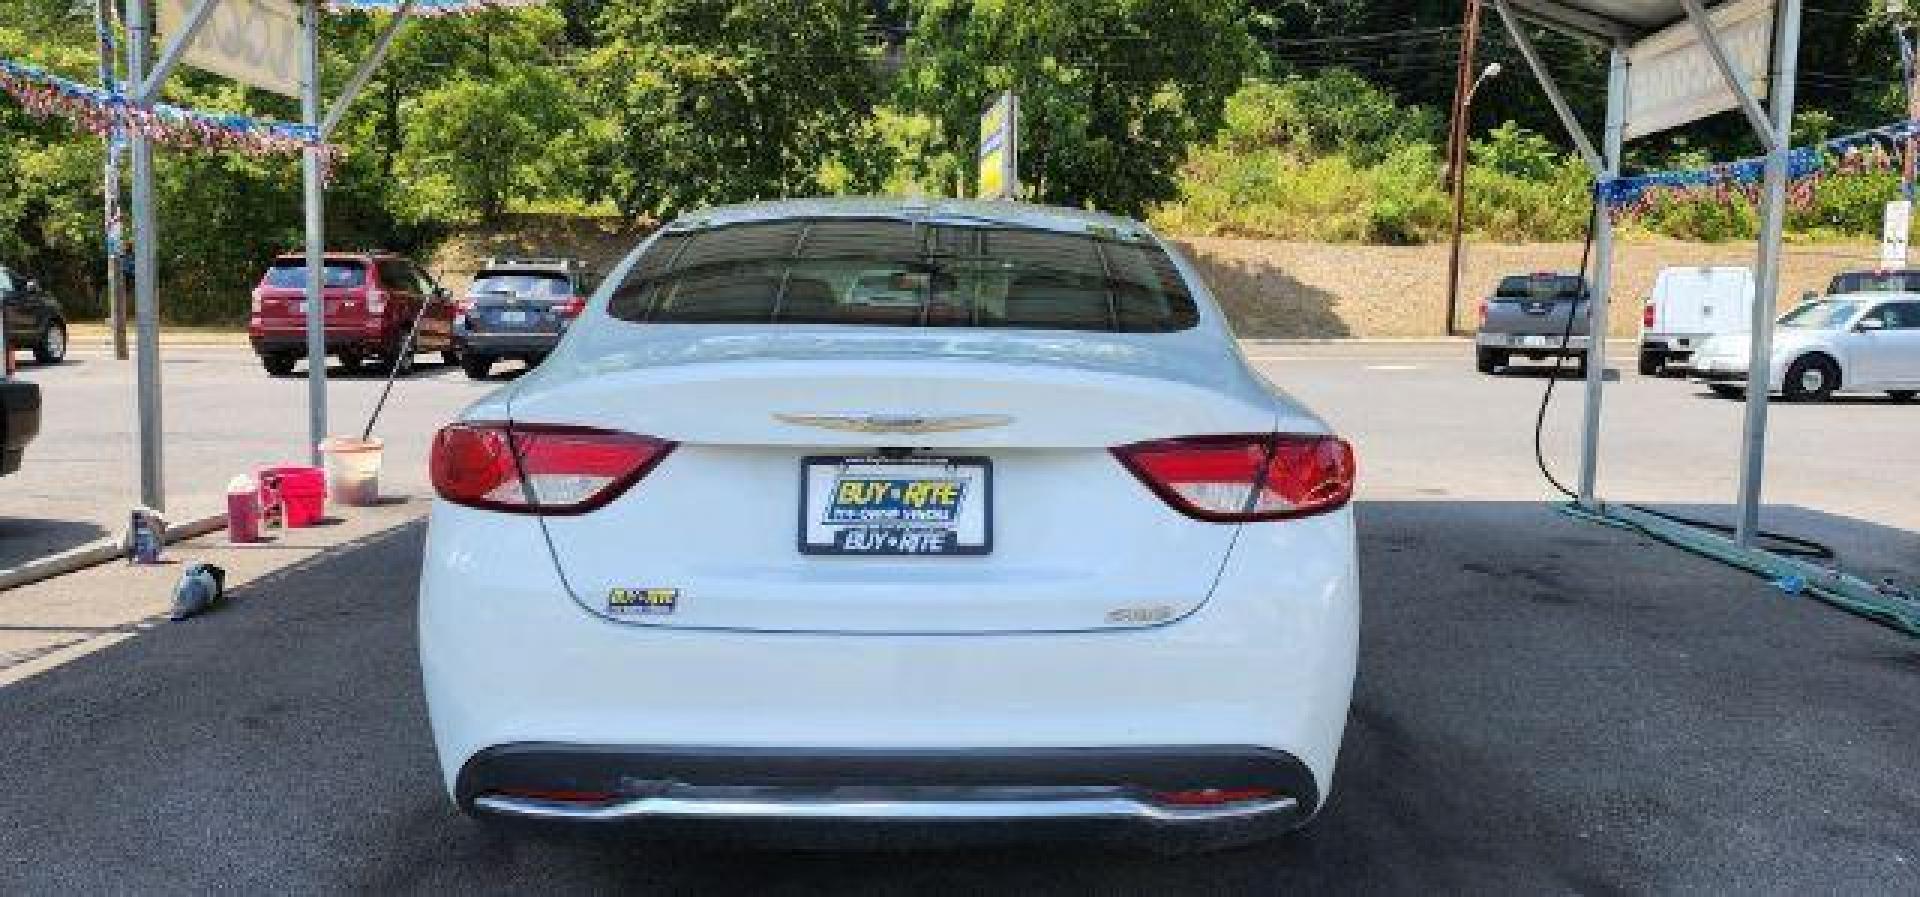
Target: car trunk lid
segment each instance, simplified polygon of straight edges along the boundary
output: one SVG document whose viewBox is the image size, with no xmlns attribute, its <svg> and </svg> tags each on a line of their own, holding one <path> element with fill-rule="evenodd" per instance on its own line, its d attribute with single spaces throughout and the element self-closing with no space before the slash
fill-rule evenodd
<svg viewBox="0 0 1920 897">
<path fill-rule="evenodd" d="M 580 425 L 650 435 L 679 443 L 658 468 L 612 504 L 584 516 L 544 518 L 554 561 L 575 597 L 588 611 L 624 622 L 658 626 L 793 631 L 954 633 L 1075 630 L 1150 625 L 1179 617 L 1206 601 L 1237 527 L 1185 518 L 1141 484 L 1109 452 L 1114 446 L 1175 435 L 1272 432 L 1273 407 L 1238 389 L 1180 378 L 1177 353 L 1150 349 L 1151 339 L 939 334 L 865 340 L 810 333 L 779 338 L 733 333 L 692 340 L 643 340 L 614 353 L 584 345 L 513 394 L 512 417 L 518 422 Z M 845 481 L 903 496 L 916 480 L 956 483 L 958 514 L 976 514 L 985 549 L 967 554 L 811 553 Z M 640 612 L 621 602 L 646 594 L 673 594 L 669 610 Z M 569 364 L 593 367 L 592 378 L 566 376 Z M 1319 429 L 1310 417 L 1292 425 Z"/>
</svg>

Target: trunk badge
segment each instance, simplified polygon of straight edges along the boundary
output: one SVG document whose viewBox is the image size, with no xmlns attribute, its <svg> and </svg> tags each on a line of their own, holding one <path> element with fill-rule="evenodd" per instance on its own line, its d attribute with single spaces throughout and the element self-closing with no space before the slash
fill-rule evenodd
<svg viewBox="0 0 1920 897">
<path fill-rule="evenodd" d="M 928 417 L 912 415 L 875 414 L 869 415 L 815 415 L 775 413 L 774 418 L 789 424 L 839 431 L 875 434 L 897 433 L 902 434 L 920 434 L 980 429 L 1004 426 L 1013 423 L 1014 417 L 1007 415 L 989 414 Z"/>
</svg>

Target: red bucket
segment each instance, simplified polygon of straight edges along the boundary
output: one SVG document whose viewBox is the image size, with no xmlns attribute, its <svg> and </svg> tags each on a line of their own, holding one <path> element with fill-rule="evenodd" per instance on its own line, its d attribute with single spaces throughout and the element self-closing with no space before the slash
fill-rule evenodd
<svg viewBox="0 0 1920 897">
<path fill-rule="evenodd" d="M 284 507 L 284 522 L 287 527 L 307 527 L 318 523 L 324 514 L 326 489 L 325 473 L 321 468 L 302 466 L 281 466 L 262 469 L 258 474 L 264 488 L 270 481 L 277 482 L 277 490 Z"/>
</svg>

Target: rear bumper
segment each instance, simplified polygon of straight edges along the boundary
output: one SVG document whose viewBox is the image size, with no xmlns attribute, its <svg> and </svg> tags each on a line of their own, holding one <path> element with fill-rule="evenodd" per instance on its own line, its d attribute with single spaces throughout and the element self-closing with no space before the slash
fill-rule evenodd
<svg viewBox="0 0 1920 897">
<path fill-rule="evenodd" d="M 1476 345 L 1481 348 L 1505 350 L 1520 353 L 1544 354 L 1560 351 L 1563 336 L 1559 333 L 1545 334 L 1521 334 L 1476 332 Z M 1589 336 L 1575 334 L 1566 340 L 1566 350 L 1584 352 L 1589 346 Z"/>
<path fill-rule="evenodd" d="M 712 833 L 779 842 L 829 844 L 884 832 L 889 841 L 905 836 L 999 838 L 1057 835 L 1079 839 L 1192 837 L 1216 842 L 1280 834 L 1311 818 L 1319 800 L 1313 776 L 1301 761 L 1283 752 L 1250 746 L 930 750 L 853 750 L 533 744 L 500 745 L 475 754 L 461 769 L 456 790 L 461 808 L 475 815 L 547 826 L 632 827 L 679 835 Z M 1163 794 L 1204 788 L 1248 790 L 1243 799 L 1205 805 L 1167 801 Z"/>
<path fill-rule="evenodd" d="M 376 332 L 370 333 L 354 330 L 331 330 L 326 334 L 325 345 L 327 353 L 353 352 L 365 355 L 378 355 L 387 350 L 391 343 L 383 333 Z M 249 339 L 255 354 L 289 354 L 299 357 L 305 357 L 308 346 L 306 335 L 302 333 L 270 333 L 263 335 L 250 335 Z"/>
<path fill-rule="evenodd" d="M 563 333 L 505 333 L 473 332 L 459 329 L 455 331 L 454 342 L 457 349 L 463 353 L 491 356 L 543 356 L 552 352 L 562 337 Z"/>
<path fill-rule="evenodd" d="M 21 465 L 25 449 L 39 432 L 41 417 L 41 396 L 38 384 L 24 381 L 10 380 L 0 383 L 0 475 L 9 474 L 18 470 Z"/>
<path fill-rule="evenodd" d="M 1351 511 L 1243 528 L 1207 603 L 1177 622 L 1131 629 L 997 634 L 914 634 L 692 630 L 624 625 L 597 617 L 574 602 L 548 561 L 536 521 L 435 503 L 420 586 L 420 653 L 427 702 L 446 789 L 463 807 L 488 816 L 540 817 L 544 808 L 477 801 L 486 790 L 503 789 L 610 791 L 623 799 L 599 819 L 562 816 L 557 822 L 644 821 L 757 826 L 732 799 L 688 807 L 713 795 L 651 793 L 661 780 L 706 788 L 792 783 L 815 790 L 776 795 L 785 806 L 751 810 L 780 828 L 822 813 L 844 820 L 846 807 L 817 811 L 821 787 L 1096 787 L 1119 790 L 1098 797 L 1123 800 L 1143 786 L 1222 787 L 1181 775 L 1217 775 L 1227 784 L 1256 778 L 1294 803 L 1255 813 L 1245 824 L 1269 833 L 1297 825 L 1316 812 L 1329 794 L 1350 700 L 1357 652 L 1358 598 Z M 1148 811 L 1109 804 L 1057 820 L 1075 835 L 1130 834 L 1168 824 Z M 980 808 L 963 793 L 963 807 L 908 807 L 900 812 L 930 814 L 948 831 Z M 1214 834 L 1243 834 L 1231 820 L 1184 819 Z M 866 822 L 900 821 L 892 811 Z"/>
</svg>

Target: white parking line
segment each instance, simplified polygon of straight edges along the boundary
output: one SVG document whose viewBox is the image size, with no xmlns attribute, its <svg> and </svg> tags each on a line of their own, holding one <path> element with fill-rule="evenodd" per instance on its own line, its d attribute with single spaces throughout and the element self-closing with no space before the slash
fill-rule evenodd
<svg viewBox="0 0 1920 897">
<path fill-rule="evenodd" d="M 1380 371 L 1409 371 L 1422 369 L 1423 365 L 1413 364 L 1378 364 L 1365 366 L 1365 370 Z"/>
</svg>

